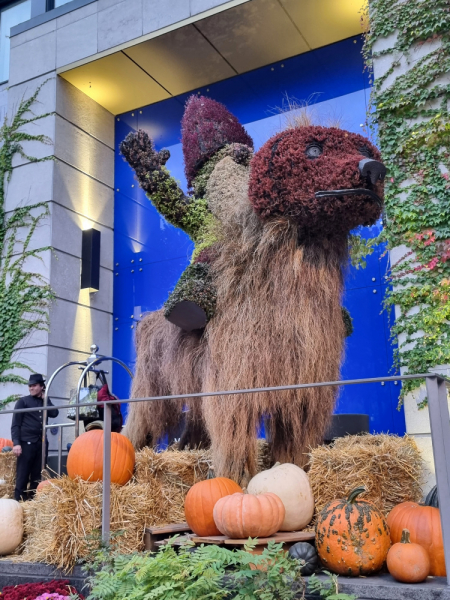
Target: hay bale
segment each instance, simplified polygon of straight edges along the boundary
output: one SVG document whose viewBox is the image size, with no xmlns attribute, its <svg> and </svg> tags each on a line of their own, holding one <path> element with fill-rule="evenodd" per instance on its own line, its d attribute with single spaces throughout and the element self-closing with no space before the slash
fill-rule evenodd
<svg viewBox="0 0 450 600">
<path fill-rule="evenodd" d="M 136 454 L 136 470 L 132 481 L 123 486 L 111 485 L 111 523 L 112 545 L 125 554 L 144 550 L 143 537 L 145 527 L 185 522 L 184 499 L 190 487 L 199 481 L 206 479 L 211 468 L 210 453 L 205 450 L 180 451 L 172 448 L 159 454 L 150 448 L 145 448 Z M 102 482 L 91 483 L 62 477 L 54 480 L 30 501 L 23 503 L 25 536 L 20 555 L 13 558 L 17 561 L 42 562 L 70 572 L 78 561 L 86 559 L 92 550 L 99 546 L 99 534 L 101 526 Z M 265 466 L 267 452 L 266 445 L 261 443 L 260 465 Z"/>
<path fill-rule="evenodd" d="M 85 559 L 91 551 L 99 546 L 101 522 L 102 482 L 89 483 L 79 480 L 74 481 L 64 476 L 45 488 L 30 501 L 23 504 L 25 515 L 24 519 L 25 539 L 21 549 L 22 553 L 20 559 L 25 561 L 46 563 L 69 572 L 79 560 Z M 145 526 L 163 524 L 170 522 L 174 513 L 170 500 L 162 495 L 161 485 L 157 482 L 147 483 L 131 482 L 124 486 L 111 485 L 111 523 L 112 545 L 123 553 L 132 553 L 144 549 L 143 538 Z"/>
<path fill-rule="evenodd" d="M 151 448 L 147 447 L 136 453 L 136 457 L 135 480 L 139 483 L 152 482 L 156 479 L 164 486 L 178 486 L 184 488 L 189 488 L 197 482 L 206 479 L 211 468 L 210 450 L 184 450 L 182 451 L 172 448 L 162 452 L 157 452 Z"/>
<path fill-rule="evenodd" d="M 15 483 L 16 477 L 16 467 L 17 457 L 11 452 L 0 452 L 0 498 L 14 498 Z"/>
<path fill-rule="evenodd" d="M 375 503 L 386 517 L 394 506 L 405 501 L 420 501 L 422 494 L 421 484 L 423 473 L 423 461 L 417 446 L 413 439 L 407 436 L 399 437 L 392 435 L 368 435 L 340 437 L 331 446 L 319 446 L 310 452 L 309 475 L 318 513 L 329 502 L 335 499 L 346 497 L 350 491 L 359 486 L 366 486 L 367 492 L 361 497 Z"/>
</svg>

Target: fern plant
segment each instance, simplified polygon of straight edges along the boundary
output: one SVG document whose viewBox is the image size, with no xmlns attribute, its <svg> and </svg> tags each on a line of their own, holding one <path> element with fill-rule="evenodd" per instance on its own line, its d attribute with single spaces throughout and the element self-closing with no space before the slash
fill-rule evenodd
<svg viewBox="0 0 450 600">
<path fill-rule="evenodd" d="M 280 544 L 270 543 L 260 556 L 251 554 L 247 551 L 255 547 L 255 541 L 250 540 L 243 550 L 231 550 L 213 545 L 201 546 L 195 549 L 190 546 L 183 546 L 177 553 L 171 543 L 155 554 L 136 554 L 129 556 L 116 554 L 106 560 L 104 567 L 90 578 L 91 592 L 88 600 L 198 600 L 202 599 L 215 600 L 238 598 L 242 600 L 291 600 L 299 593 L 304 593 L 304 583 L 300 574 L 300 564 L 289 557 Z"/>
<path fill-rule="evenodd" d="M 327 571 L 322 572 L 328 576 L 328 580 L 323 580 L 318 578 L 313 574 L 310 578 L 308 584 L 308 591 L 317 595 L 321 598 L 328 600 L 357 600 L 357 596 L 339 592 L 338 576 Z"/>
</svg>

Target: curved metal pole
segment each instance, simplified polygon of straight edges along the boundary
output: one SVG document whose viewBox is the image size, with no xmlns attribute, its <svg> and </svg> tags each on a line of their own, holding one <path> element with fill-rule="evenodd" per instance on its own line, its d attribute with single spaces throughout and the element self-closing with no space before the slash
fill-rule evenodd
<svg viewBox="0 0 450 600">
<path fill-rule="evenodd" d="M 102 539 L 105 544 L 109 544 L 110 536 L 110 510 L 111 476 L 111 432 L 112 406 L 105 402 L 104 406 L 103 441 L 103 468 L 102 511 Z M 108 361 L 117 363 L 124 368 L 133 380 L 133 374 L 126 364 L 119 359 L 112 357 L 100 357 L 87 364 L 80 377 L 77 388 L 77 403 L 79 403 L 79 395 L 81 388 L 81 384 L 87 373 L 100 363 Z M 78 436 L 78 428 L 76 423 L 75 435 Z"/>
<path fill-rule="evenodd" d="M 44 396 L 43 405 L 43 420 L 42 443 L 42 449 L 41 470 L 45 469 L 46 442 L 46 428 L 45 426 L 47 418 L 47 409 L 49 393 L 50 388 L 56 376 L 64 369 L 70 366 L 77 365 L 86 365 L 86 361 L 71 361 L 66 363 L 55 370 L 48 381 L 45 392 Z"/>
<path fill-rule="evenodd" d="M 103 356 L 105 357 L 99 357 L 92 361 L 88 363 L 80 376 L 77 387 L 76 403 L 79 404 L 80 400 L 79 398 L 81 390 L 81 386 L 84 378 L 87 374 L 94 366 L 106 361 L 114 362 L 118 364 L 124 368 L 128 373 L 132 380 L 134 377 L 132 372 L 129 368 L 124 362 L 117 358 L 113 357 Z M 76 418 L 75 423 L 75 438 L 79 437 L 79 409 L 77 408 Z"/>
</svg>

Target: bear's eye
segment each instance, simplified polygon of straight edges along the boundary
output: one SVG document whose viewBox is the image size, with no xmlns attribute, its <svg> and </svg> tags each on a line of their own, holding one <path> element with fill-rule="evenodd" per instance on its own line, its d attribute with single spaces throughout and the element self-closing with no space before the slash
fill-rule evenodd
<svg viewBox="0 0 450 600">
<path fill-rule="evenodd" d="M 305 152 L 306 156 L 311 159 L 315 159 L 319 157 L 323 152 L 322 148 L 320 144 L 316 142 L 312 142 L 314 143 L 309 144 L 306 149 Z"/>
<path fill-rule="evenodd" d="M 357 149 L 360 153 L 362 155 L 368 158 L 373 158 L 373 154 L 369 147 L 365 145 Z"/>
</svg>

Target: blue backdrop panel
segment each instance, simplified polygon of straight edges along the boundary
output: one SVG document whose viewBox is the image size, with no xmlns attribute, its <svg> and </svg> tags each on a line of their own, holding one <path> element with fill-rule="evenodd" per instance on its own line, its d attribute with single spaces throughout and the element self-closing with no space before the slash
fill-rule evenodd
<svg viewBox="0 0 450 600">
<path fill-rule="evenodd" d="M 343 128 L 362 134 L 366 113 L 369 85 L 361 54 L 362 41 L 359 36 L 190 92 L 116 117 L 115 208 L 114 250 L 115 254 L 113 352 L 133 369 L 135 362 L 133 339 L 137 323 L 143 313 L 160 308 L 188 264 L 192 250 L 192 242 L 185 234 L 168 223 L 158 213 L 137 184 L 132 171 L 119 154 L 118 145 L 130 131 L 142 128 L 151 135 L 157 149 L 168 148 L 171 154 L 167 167 L 186 192 L 182 154 L 180 125 L 185 103 L 191 93 L 201 93 L 224 103 L 243 123 L 254 140 L 256 149 L 283 127 L 283 117 L 278 113 L 287 96 L 300 102 L 309 101 L 317 118 L 325 124 L 338 120 Z M 382 311 L 382 302 L 385 291 L 384 276 L 388 267 L 387 258 L 382 248 L 378 248 L 368 257 L 366 269 L 348 268 L 344 304 L 349 310 L 354 320 L 354 334 L 347 339 L 342 378 L 351 379 L 392 374 L 393 349 L 389 340 L 389 315 Z M 354 412 L 370 414 L 371 432 L 405 433 L 404 412 L 396 410 L 399 386 L 388 383 L 342 387 L 335 412 L 344 413 Z M 121 370 L 114 368 L 114 390 L 121 398 L 129 395 L 129 380 Z M 371 228 L 360 230 L 365 237 L 372 237 L 380 231 L 381 223 Z"/>
</svg>

